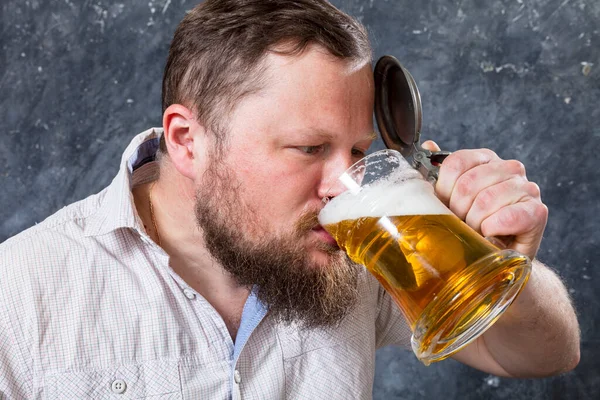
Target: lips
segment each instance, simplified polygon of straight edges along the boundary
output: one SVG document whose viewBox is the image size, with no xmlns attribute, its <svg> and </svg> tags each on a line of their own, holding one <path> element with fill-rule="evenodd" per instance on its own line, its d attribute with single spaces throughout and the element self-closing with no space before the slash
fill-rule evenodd
<svg viewBox="0 0 600 400">
<path fill-rule="evenodd" d="M 315 233 L 316 233 L 321 240 L 329 245 L 337 247 L 337 243 L 335 239 L 320 225 L 318 225 L 311 230 Z"/>
</svg>

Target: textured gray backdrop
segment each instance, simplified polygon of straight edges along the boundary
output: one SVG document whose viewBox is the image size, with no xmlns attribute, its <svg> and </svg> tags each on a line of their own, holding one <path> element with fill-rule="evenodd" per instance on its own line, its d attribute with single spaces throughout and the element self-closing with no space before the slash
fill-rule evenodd
<svg viewBox="0 0 600 400">
<path fill-rule="evenodd" d="M 555 268 L 566 281 L 579 312 L 582 332 L 582 360 L 576 370 L 559 377 L 536 380 L 503 380 L 473 370 L 450 360 L 424 368 L 410 353 L 389 347 L 378 352 L 374 398 L 379 399 L 447 398 L 452 399 L 596 399 L 600 391 L 600 299 L 597 294 L 600 278 L 594 264 L 600 257 L 598 234 L 600 226 L 600 180 L 597 154 L 600 143 L 600 3 L 595 0 L 369 0 L 338 0 L 333 3 L 361 20 L 370 31 L 376 55 L 393 54 L 411 71 L 421 90 L 424 109 L 423 138 L 433 138 L 446 149 L 490 147 L 506 158 L 517 158 L 527 165 L 529 178 L 539 184 L 551 215 L 539 258 Z M 97 1 L 53 0 L 0 0 L 0 12 L 0 145 L 0 242 L 39 221 L 64 205 L 97 192 L 109 183 L 116 172 L 120 153 L 134 134 L 161 123 L 160 86 L 162 71 L 173 31 L 185 12 L 196 4 L 196 0 Z"/>
</svg>

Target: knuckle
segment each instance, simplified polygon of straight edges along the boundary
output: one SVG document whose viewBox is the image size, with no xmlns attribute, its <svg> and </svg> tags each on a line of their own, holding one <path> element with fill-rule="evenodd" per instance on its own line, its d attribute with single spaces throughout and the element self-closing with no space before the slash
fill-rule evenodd
<svg viewBox="0 0 600 400">
<path fill-rule="evenodd" d="M 487 188 L 480 192 L 476 197 L 473 204 L 475 208 L 481 210 L 485 210 L 489 208 L 494 202 L 497 196 L 497 194 L 495 190 L 491 188 Z"/>
<path fill-rule="evenodd" d="M 505 162 L 505 166 L 509 172 L 513 173 L 513 174 L 521 176 L 525 176 L 526 174 L 526 169 L 524 165 L 521 161 L 515 160 L 508 160 L 506 161 Z"/>
<path fill-rule="evenodd" d="M 472 173 L 466 173 L 459 178 L 456 183 L 455 189 L 457 194 L 461 197 L 468 197 L 471 195 L 475 181 L 475 178 Z"/>
<path fill-rule="evenodd" d="M 495 152 L 490 149 L 484 148 L 485 149 L 480 149 L 480 152 L 485 155 L 485 161 L 488 162 L 499 158 L 496 152 Z"/>
<path fill-rule="evenodd" d="M 541 191 L 539 185 L 538 186 L 535 182 L 531 182 L 529 181 L 525 184 L 525 188 L 528 194 L 535 198 L 540 198 L 541 194 Z"/>
<path fill-rule="evenodd" d="M 466 169 L 467 165 L 462 152 L 458 151 L 451 154 L 446 158 L 442 164 L 442 168 L 460 173 L 461 173 Z"/>
<path fill-rule="evenodd" d="M 455 172 L 459 175 L 465 172 L 471 168 L 478 165 L 486 164 L 499 159 L 496 153 L 489 149 L 484 148 L 475 150 L 467 149 L 459 150 L 449 155 L 444 161 L 442 165 L 443 169 L 451 170 Z"/>
<path fill-rule="evenodd" d="M 533 214 L 535 218 L 541 221 L 547 221 L 549 213 L 549 211 L 548 207 L 544 204 L 540 202 L 536 206 Z"/>
<path fill-rule="evenodd" d="M 497 218 L 499 224 L 506 227 L 510 227 L 518 225 L 519 222 L 522 221 L 522 213 L 515 209 L 509 209 L 504 212 L 500 213 Z"/>
</svg>

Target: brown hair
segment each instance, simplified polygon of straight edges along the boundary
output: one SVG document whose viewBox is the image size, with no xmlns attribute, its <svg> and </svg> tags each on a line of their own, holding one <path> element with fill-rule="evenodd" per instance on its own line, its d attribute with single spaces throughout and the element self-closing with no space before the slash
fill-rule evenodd
<svg viewBox="0 0 600 400">
<path fill-rule="evenodd" d="M 324 0 L 206 0 L 188 13 L 176 29 L 171 45 L 163 79 L 162 106 L 164 112 L 169 105 L 178 103 L 191 107 L 205 127 L 214 132 L 225 131 L 223 120 L 243 96 L 260 89 L 262 75 L 261 62 L 268 51 L 289 55 L 299 54 L 310 44 L 319 44 L 335 57 L 353 62 L 371 61 L 371 50 L 366 30 L 360 23 Z M 216 144 L 222 144 L 222 133 L 215 136 Z M 166 146 L 161 139 L 161 151 L 166 154 Z"/>
</svg>

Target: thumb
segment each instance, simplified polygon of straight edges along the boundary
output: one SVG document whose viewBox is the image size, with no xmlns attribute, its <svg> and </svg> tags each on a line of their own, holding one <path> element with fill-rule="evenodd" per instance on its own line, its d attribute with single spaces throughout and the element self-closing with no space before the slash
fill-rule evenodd
<svg viewBox="0 0 600 400">
<path fill-rule="evenodd" d="M 439 146 L 433 141 L 432 140 L 428 140 L 423 143 L 422 142 L 422 147 L 427 150 L 434 151 L 439 151 L 441 150 Z"/>
</svg>

